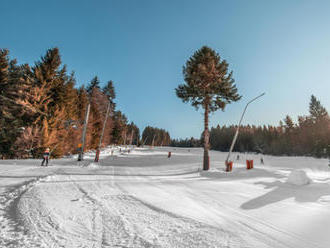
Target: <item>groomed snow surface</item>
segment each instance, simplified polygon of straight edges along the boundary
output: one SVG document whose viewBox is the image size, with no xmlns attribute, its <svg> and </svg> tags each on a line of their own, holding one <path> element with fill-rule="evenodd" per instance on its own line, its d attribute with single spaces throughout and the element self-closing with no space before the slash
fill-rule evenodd
<svg viewBox="0 0 330 248">
<path fill-rule="evenodd" d="M 283 247 L 302 248 L 330 247 L 330 170 L 327 160 L 302 157 L 281 157 L 263 156 L 264 164 L 259 164 L 261 155 L 247 154 L 240 154 L 240 160 L 234 160 L 233 171 L 227 174 L 224 170 L 224 161 L 227 154 L 211 151 L 211 170 L 207 172 L 201 171 L 203 149 L 173 148 L 129 148 L 113 147 L 102 151 L 99 164 L 94 162 L 94 152 L 86 153 L 84 162 L 76 162 L 76 157 L 52 160 L 49 167 L 40 167 L 41 160 L 0 160 L 0 247 L 87 247 L 240 247 L 256 248 L 271 247 L 279 248 Z M 246 170 L 245 159 L 254 159 L 254 169 Z M 173 152 L 171 158 L 166 158 L 169 151 Z M 115 151 L 111 157 L 111 150 Z"/>
</svg>

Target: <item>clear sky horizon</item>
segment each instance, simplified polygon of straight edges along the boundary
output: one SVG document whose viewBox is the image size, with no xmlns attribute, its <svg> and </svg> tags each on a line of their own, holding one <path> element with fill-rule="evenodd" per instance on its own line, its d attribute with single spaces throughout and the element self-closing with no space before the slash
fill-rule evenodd
<svg viewBox="0 0 330 248">
<path fill-rule="evenodd" d="M 17 58 L 18 62 L 32 64 L 45 54 L 46 50 L 53 47 L 59 47 L 63 63 L 76 73 L 77 85 L 86 84 L 97 74 L 103 84 L 113 79 L 117 96 L 117 109 L 121 110 L 130 120 L 137 124 L 142 132 L 146 125 L 154 126 L 168 130 L 172 138 L 199 137 L 203 129 L 202 111 L 196 111 L 193 107 L 177 98 L 174 89 L 183 82 L 182 67 L 190 56 L 203 45 L 209 46 L 218 52 L 222 58 L 227 60 L 234 76 L 239 92 L 243 97 L 240 101 L 227 106 L 224 112 L 219 110 L 210 116 L 210 126 L 237 124 L 244 107 L 249 100 L 262 92 L 266 92 L 265 96 L 250 106 L 242 124 L 268 125 L 277 125 L 288 113 L 295 121 L 298 115 L 307 115 L 311 93 L 315 95 L 326 109 L 330 111 L 330 81 L 330 1 L 324 0 L 309 1 L 287 0 L 270 1 L 254 0 L 247 1 L 187 0 L 139 0 L 53 1 L 36 1 L 3 0 L 1 4 L 1 23 L 0 48 L 9 48 L 11 58 Z"/>
</svg>

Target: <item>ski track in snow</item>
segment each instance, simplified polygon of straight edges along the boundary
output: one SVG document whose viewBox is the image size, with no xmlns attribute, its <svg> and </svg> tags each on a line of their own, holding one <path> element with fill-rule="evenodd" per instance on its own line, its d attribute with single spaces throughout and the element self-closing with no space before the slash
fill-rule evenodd
<svg viewBox="0 0 330 248">
<path fill-rule="evenodd" d="M 21 212 L 25 213 L 25 225 L 39 237 L 48 237 L 43 240 L 45 247 L 241 247 L 242 241 L 227 231 L 187 218 L 181 217 L 151 205 L 125 192 L 111 183 L 78 183 L 80 177 L 66 176 L 57 176 L 49 180 L 39 183 L 25 193 L 18 206 Z M 70 208 L 61 202 L 62 209 L 49 206 L 47 202 L 64 201 L 71 201 Z M 30 199 L 43 199 L 38 202 Z"/>
<path fill-rule="evenodd" d="M 251 172 L 248 178 L 240 171 L 230 174 L 221 173 L 209 174 L 211 178 L 200 176 L 197 170 L 199 156 L 190 152 L 186 158 L 183 152 L 176 157 L 174 151 L 172 160 L 165 160 L 166 151 L 155 152 L 156 156 L 152 155 L 153 151 L 147 150 L 144 155 L 142 150 L 136 150 L 131 158 L 129 154 L 120 154 L 118 158 L 104 156 L 99 165 L 84 163 L 84 167 L 70 166 L 70 161 L 66 160 L 65 165 L 61 165 L 61 161 L 48 168 L 28 167 L 0 170 L 2 174 L 7 173 L 10 177 L 18 172 L 31 173 L 31 178 L 22 185 L 0 194 L 0 247 L 52 247 L 180 247 L 251 247 L 326 248 L 324 240 L 311 239 L 301 231 L 276 220 L 278 213 L 285 213 L 284 209 L 290 209 L 296 206 L 294 202 L 285 199 L 262 208 L 260 216 L 254 209 L 247 211 L 242 206 L 254 207 L 255 202 L 248 204 L 255 197 L 271 191 L 258 187 L 259 179 L 268 179 L 270 185 L 278 177 L 278 185 L 283 181 L 282 176 L 289 174 L 284 165 L 276 170 L 268 167 Z M 304 211 L 314 214 L 316 209 L 330 218 L 330 190 L 325 189 L 325 194 L 320 197 L 317 203 L 299 204 L 297 211 Z M 321 173 L 313 170 L 318 180 L 328 187 L 330 177 L 322 177 Z M 284 190 L 301 193 L 297 187 L 285 186 Z M 212 178 L 213 174 L 220 178 Z M 235 178 L 242 177 L 240 181 Z M 253 179 L 254 175 L 258 180 Z"/>
</svg>

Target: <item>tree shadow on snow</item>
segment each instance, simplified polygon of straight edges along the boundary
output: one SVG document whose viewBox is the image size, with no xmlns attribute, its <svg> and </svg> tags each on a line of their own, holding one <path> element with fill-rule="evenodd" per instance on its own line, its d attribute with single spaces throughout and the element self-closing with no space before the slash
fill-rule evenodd
<svg viewBox="0 0 330 248">
<path fill-rule="evenodd" d="M 330 197 L 330 185 L 327 183 L 313 183 L 306 185 L 302 186 L 292 185 L 288 183 L 284 183 L 280 181 L 270 182 L 259 181 L 254 184 L 259 185 L 263 185 L 265 189 L 273 188 L 273 190 L 265 194 L 242 204 L 241 208 L 246 210 L 257 209 L 286 199 L 293 198 L 298 202 L 317 202 L 320 198 L 324 196 L 326 197 Z"/>
<path fill-rule="evenodd" d="M 0 178 L 25 178 L 23 179 L 27 178 L 26 179 L 32 178 L 36 178 L 37 177 L 33 175 L 31 176 L 20 176 L 6 175 L 0 175 Z"/>
</svg>

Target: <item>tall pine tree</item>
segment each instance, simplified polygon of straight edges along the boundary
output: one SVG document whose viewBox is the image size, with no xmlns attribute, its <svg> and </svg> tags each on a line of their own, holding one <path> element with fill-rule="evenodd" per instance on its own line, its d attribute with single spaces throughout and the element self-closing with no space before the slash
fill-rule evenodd
<svg viewBox="0 0 330 248">
<path fill-rule="evenodd" d="M 204 138 L 204 149 L 203 170 L 209 170 L 209 156 L 208 152 L 209 148 L 209 131 L 208 127 L 209 121 L 209 113 L 220 109 L 224 110 L 226 105 L 234 101 L 238 101 L 241 97 L 238 93 L 232 77 L 232 72 L 228 72 L 228 64 L 225 60 L 221 60 L 220 55 L 218 54 L 212 49 L 204 45 L 202 48 L 196 51 L 183 68 L 183 72 L 185 83 L 180 85 L 176 89 L 176 94 L 183 102 L 187 102 L 197 109 L 201 106 L 204 110 L 204 130 L 203 134 Z"/>
<path fill-rule="evenodd" d="M 11 158 L 14 154 L 13 145 L 15 141 L 20 134 L 24 125 L 24 119 L 28 117 L 25 115 L 24 106 L 22 102 L 25 96 L 24 91 L 25 87 L 24 74 L 25 65 L 19 67 L 16 63 L 16 60 L 10 60 L 8 54 L 9 56 L 9 51 L 5 49 L 0 49 L 0 128 L 0 153 Z"/>
</svg>

